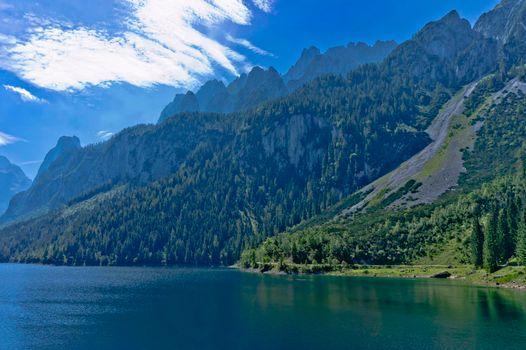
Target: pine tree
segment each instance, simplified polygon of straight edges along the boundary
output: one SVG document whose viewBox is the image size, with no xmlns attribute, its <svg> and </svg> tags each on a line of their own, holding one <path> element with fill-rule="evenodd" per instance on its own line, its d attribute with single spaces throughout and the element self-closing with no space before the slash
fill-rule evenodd
<svg viewBox="0 0 526 350">
<path fill-rule="evenodd" d="M 497 230 L 497 245 L 496 249 L 498 260 L 499 262 L 504 263 L 509 259 L 507 248 L 509 239 L 509 230 L 506 213 L 504 209 L 500 209 L 498 213 Z"/>
<path fill-rule="evenodd" d="M 472 261 L 475 267 L 482 267 L 483 263 L 484 234 L 481 227 L 479 220 L 478 213 L 473 219 L 472 228 L 471 242 L 472 250 Z"/>
<path fill-rule="evenodd" d="M 522 210 L 520 215 L 520 219 L 518 224 L 517 237 L 517 246 L 516 248 L 517 256 L 521 265 L 526 265 L 526 211 Z"/>
<path fill-rule="evenodd" d="M 515 198 L 513 192 L 510 192 L 506 204 L 505 218 L 507 229 L 507 234 L 504 238 L 504 258 L 506 261 L 515 255 L 516 248 L 517 242 L 517 229 L 519 218 L 518 209 L 518 205 Z"/>
<path fill-rule="evenodd" d="M 497 230 L 499 216 L 497 208 L 493 208 L 486 222 L 485 229 L 484 245 L 483 256 L 483 265 L 486 270 L 491 273 L 496 271 L 498 268 L 498 261 L 499 257 L 498 246 L 499 245 L 498 238 L 498 228 Z"/>
</svg>

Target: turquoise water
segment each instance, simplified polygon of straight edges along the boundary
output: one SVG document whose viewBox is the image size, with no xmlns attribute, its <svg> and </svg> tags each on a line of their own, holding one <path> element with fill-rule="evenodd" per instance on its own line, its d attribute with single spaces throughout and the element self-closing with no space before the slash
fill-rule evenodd
<svg viewBox="0 0 526 350">
<path fill-rule="evenodd" d="M 526 293 L 473 287 L 447 281 L 325 277 L 319 276 L 265 276 L 224 269 L 88 268 L 56 267 L 0 264 L 0 349 L 393 349 L 526 349 Z"/>
</svg>

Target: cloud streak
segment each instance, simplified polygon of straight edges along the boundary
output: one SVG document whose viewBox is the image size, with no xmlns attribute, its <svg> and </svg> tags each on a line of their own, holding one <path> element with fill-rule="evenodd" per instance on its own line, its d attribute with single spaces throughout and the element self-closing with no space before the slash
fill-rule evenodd
<svg viewBox="0 0 526 350">
<path fill-rule="evenodd" d="M 4 146 L 18 142 L 23 141 L 23 139 L 4 133 L 0 131 L 0 146 Z"/>
<path fill-rule="evenodd" d="M 234 44 L 239 45 L 259 55 L 266 56 L 275 57 L 273 54 L 252 44 L 251 42 L 245 39 L 235 38 L 228 34 L 227 33 L 226 40 Z"/>
<path fill-rule="evenodd" d="M 103 130 L 102 130 L 97 133 L 97 137 L 105 141 L 106 140 L 110 139 L 113 135 L 114 137 L 114 133 L 109 131 Z"/>
<path fill-rule="evenodd" d="M 26 89 L 9 85 L 3 85 L 4 89 L 5 89 L 12 92 L 17 94 L 23 101 L 28 102 L 41 103 L 45 103 L 46 101 L 34 95 Z"/>
<path fill-rule="evenodd" d="M 203 78 L 211 77 L 218 68 L 235 75 L 247 64 L 246 57 L 204 33 L 203 28 L 216 28 L 227 22 L 245 26 L 251 23 L 252 14 L 242 0 L 123 0 L 129 12 L 124 24 L 125 30 L 117 33 L 80 26 L 61 25 L 54 21 L 45 21 L 31 29 L 29 36 L 24 40 L 18 39 L 8 47 L 1 66 L 15 72 L 23 78 L 38 86 L 58 91 L 80 90 L 88 86 L 106 85 L 116 82 L 125 82 L 141 87 L 163 84 L 184 88 L 196 86 Z M 232 38 L 229 42 L 246 47 L 259 55 L 270 55 L 267 51 L 258 48 L 246 40 Z M 267 1 L 259 1 L 256 5 L 264 11 Z"/>
</svg>

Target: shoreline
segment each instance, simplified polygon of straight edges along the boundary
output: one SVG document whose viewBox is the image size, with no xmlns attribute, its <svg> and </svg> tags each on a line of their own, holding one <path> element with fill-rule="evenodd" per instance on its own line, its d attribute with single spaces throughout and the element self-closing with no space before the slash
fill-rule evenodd
<svg viewBox="0 0 526 350">
<path fill-rule="evenodd" d="M 288 265 L 283 269 L 278 269 L 278 264 L 265 264 L 263 269 L 253 268 L 244 268 L 237 266 L 235 267 L 245 272 L 272 275 L 318 275 L 338 277 L 356 277 L 418 279 L 439 279 L 455 281 L 462 281 L 474 286 L 517 290 L 522 291 L 526 291 L 526 267 L 520 266 L 511 266 L 505 267 L 491 274 L 486 273 L 484 270 L 476 269 L 469 265 L 459 266 L 419 265 L 364 266 L 354 267 L 342 267 L 329 270 L 328 266 L 320 265 L 315 266 L 297 265 Z"/>
<path fill-rule="evenodd" d="M 90 265 L 80 266 L 31 263 L 2 262 L 1 265 L 31 265 L 43 267 L 53 267 L 102 268 L 106 267 L 115 268 L 165 268 L 232 269 L 247 273 L 282 276 L 291 275 L 314 275 L 338 277 L 357 277 L 415 279 L 438 279 L 456 281 L 462 281 L 474 286 L 517 290 L 526 292 L 526 266 L 507 266 L 489 275 L 485 270 L 476 269 L 468 265 L 449 266 L 443 265 L 404 265 L 344 266 L 318 265 L 282 264 L 280 269 L 280 264 L 274 263 L 260 264 L 260 268 L 246 268 L 236 265 L 216 267 L 198 266 L 158 266 L 120 265 L 108 266 Z"/>
</svg>

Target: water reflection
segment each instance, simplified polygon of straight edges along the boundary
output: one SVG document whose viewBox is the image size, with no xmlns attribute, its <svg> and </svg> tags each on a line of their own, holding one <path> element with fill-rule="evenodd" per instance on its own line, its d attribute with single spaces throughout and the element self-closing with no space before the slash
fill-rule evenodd
<svg viewBox="0 0 526 350">
<path fill-rule="evenodd" d="M 415 349 L 526 349 L 526 293 L 473 287 L 447 281 L 323 277 L 319 276 L 265 276 L 229 270 L 177 269 L 77 268 L 60 268 L 14 265 L 0 265 L 0 349 L 52 349 L 61 348 L 84 349 L 143 349 L 158 348 L 181 349 Z"/>
</svg>

